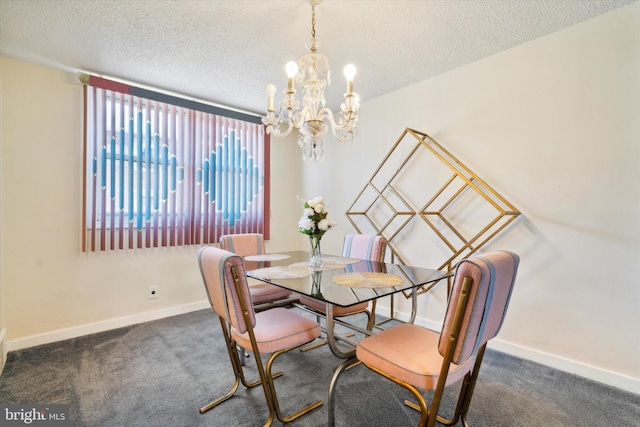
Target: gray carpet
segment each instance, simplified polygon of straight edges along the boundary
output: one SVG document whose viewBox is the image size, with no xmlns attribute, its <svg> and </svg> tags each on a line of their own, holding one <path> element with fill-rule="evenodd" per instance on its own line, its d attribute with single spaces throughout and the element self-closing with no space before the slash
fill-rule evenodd
<svg viewBox="0 0 640 427">
<path fill-rule="evenodd" d="M 267 407 L 261 387 L 248 390 L 242 386 L 232 399 L 204 414 L 198 412 L 199 407 L 226 393 L 232 385 L 233 377 L 218 321 L 210 309 L 10 353 L 3 373 L 0 377 L 0 403 L 41 404 L 70 404 L 71 426 L 261 426 L 267 418 Z M 485 357 L 468 417 L 474 427 L 492 426 L 638 426 L 640 418 L 640 396 L 629 393 L 501 353 L 489 350 Z M 408 392 L 359 365 L 341 376 L 338 387 L 337 426 L 415 426 L 419 415 L 401 403 L 410 396 Z M 341 360 L 334 358 L 327 345 L 306 353 L 294 351 L 279 358 L 274 368 L 286 374 L 275 382 L 285 415 L 315 400 L 326 400 L 329 380 Z M 295 426 L 322 426 L 327 424 L 327 407 L 323 406 L 289 424 Z M 451 413 L 458 388 L 454 387 L 445 397 L 442 408 L 446 416 Z M 246 372 L 250 380 L 258 377 L 253 360 L 249 359 Z"/>
</svg>

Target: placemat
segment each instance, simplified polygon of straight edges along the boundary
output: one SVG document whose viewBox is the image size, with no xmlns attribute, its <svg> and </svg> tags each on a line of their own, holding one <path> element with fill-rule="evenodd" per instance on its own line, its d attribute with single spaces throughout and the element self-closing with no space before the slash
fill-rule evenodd
<svg viewBox="0 0 640 427">
<path fill-rule="evenodd" d="M 362 260 L 359 259 L 343 257 L 325 256 L 323 256 L 323 263 L 345 265 L 357 263 Z"/>
<path fill-rule="evenodd" d="M 360 273 L 349 273 L 337 275 L 331 278 L 333 282 L 343 286 L 365 288 L 375 288 L 399 286 L 403 283 L 403 279 L 399 276 L 392 274 L 376 272 L 364 272 Z"/>
<path fill-rule="evenodd" d="M 245 260 L 250 261 L 273 261 L 286 259 L 290 257 L 290 255 L 282 254 L 262 254 L 258 255 L 249 255 L 244 257 Z"/>
<path fill-rule="evenodd" d="M 317 271 L 328 270 L 343 269 L 346 265 L 359 262 L 360 260 L 351 258 L 323 257 L 323 267 L 314 267 L 311 269 Z M 308 261 L 291 264 L 290 267 L 296 268 L 305 266 L 308 267 Z"/>
<path fill-rule="evenodd" d="M 310 275 L 311 271 L 307 265 L 305 264 L 301 266 L 294 264 L 293 265 L 282 267 L 270 267 L 253 270 L 250 272 L 254 276 L 269 280 L 270 279 L 302 278 Z"/>
</svg>

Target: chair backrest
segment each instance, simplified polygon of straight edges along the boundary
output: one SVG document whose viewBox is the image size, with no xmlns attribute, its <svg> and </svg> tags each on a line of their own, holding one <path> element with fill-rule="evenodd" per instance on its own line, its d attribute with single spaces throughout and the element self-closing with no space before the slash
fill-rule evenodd
<svg viewBox="0 0 640 427">
<path fill-rule="evenodd" d="M 232 325 L 238 332 L 243 333 L 248 330 L 244 320 L 240 297 L 244 299 L 248 308 L 252 326 L 255 326 L 255 316 L 242 260 L 238 255 L 208 245 L 200 249 L 198 253 L 199 265 L 206 291 L 213 310 Z M 235 286 L 233 270 L 235 270 L 240 284 L 241 294 L 239 294 Z"/>
<path fill-rule="evenodd" d="M 384 259 L 387 243 L 386 238 L 377 235 L 355 234 L 345 235 L 342 256 L 381 262 L 385 260 Z"/>
<path fill-rule="evenodd" d="M 264 239 L 262 234 L 254 233 L 247 233 L 245 234 L 234 234 L 224 235 L 220 237 L 220 248 L 238 255 L 242 257 L 252 255 L 260 255 L 265 253 Z"/>
<path fill-rule="evenodd" d="M 497 335 L 503 322 L 509 302 L 519 263 L 519 255 L 506 251 L 495 251 L 483 255 L 479 255 L 463 260 L 458 264 L 444 322 L 439 344 L 440 354 L 445 355 L 448 340 L 453 327 L 453 320 L 455 316 L 457 301 L 462 289 L 462 285 L 465 277 L 470 277 L 472 281 L 468 303 L 465 310 L 457 343 L 453 354 L 452 363 L 459 364 L 465 361 L 475 353 L 478 348 Z"/>
</svg>

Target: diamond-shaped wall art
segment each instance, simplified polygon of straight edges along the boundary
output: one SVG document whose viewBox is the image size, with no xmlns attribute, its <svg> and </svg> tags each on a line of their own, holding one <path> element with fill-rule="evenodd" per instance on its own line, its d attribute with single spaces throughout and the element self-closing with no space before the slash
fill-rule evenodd
<svg viewBox="0 0 640 427">
<path fill-rule="evenodd" d="M 407 128 L 402 134 L 346 213 L 350 222 L 359 233 L 381 235 L 387 238 L 393 262 L 409 265 L 418 265 L 451 271 L 459 261 L 472 255 L 493 238 L 521 214 L 517 209 L 427 134 Z M 420 247 L 419 253 L 412 252 L 402 249 Z M 418 293 L 425 293 L 431 287 L 420 289 Z"/>
</svg>

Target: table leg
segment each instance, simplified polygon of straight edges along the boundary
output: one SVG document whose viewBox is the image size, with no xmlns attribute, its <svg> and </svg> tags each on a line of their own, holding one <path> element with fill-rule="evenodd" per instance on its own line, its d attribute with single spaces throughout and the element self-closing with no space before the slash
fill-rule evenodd
<svg viewBox="0 0 640 427">
<path fill-rule="evenodd" d="M 410 318 L 408 323 L 412 324 L 414 323 L 417 312 L 417 294 L 416 287 L 412 287 L 412 310 Z"/>
<path fill-rule="evenodd" d="M 347 359 L 355 356 L 355 349 L 345 352 L 338 348 L 334 332 L 335 324 L 333 313 L 333 305 L 327 302 L 326 305 L 326 331 L 328 344 L 333 354 L 337 357 Z"/>
</svg>

